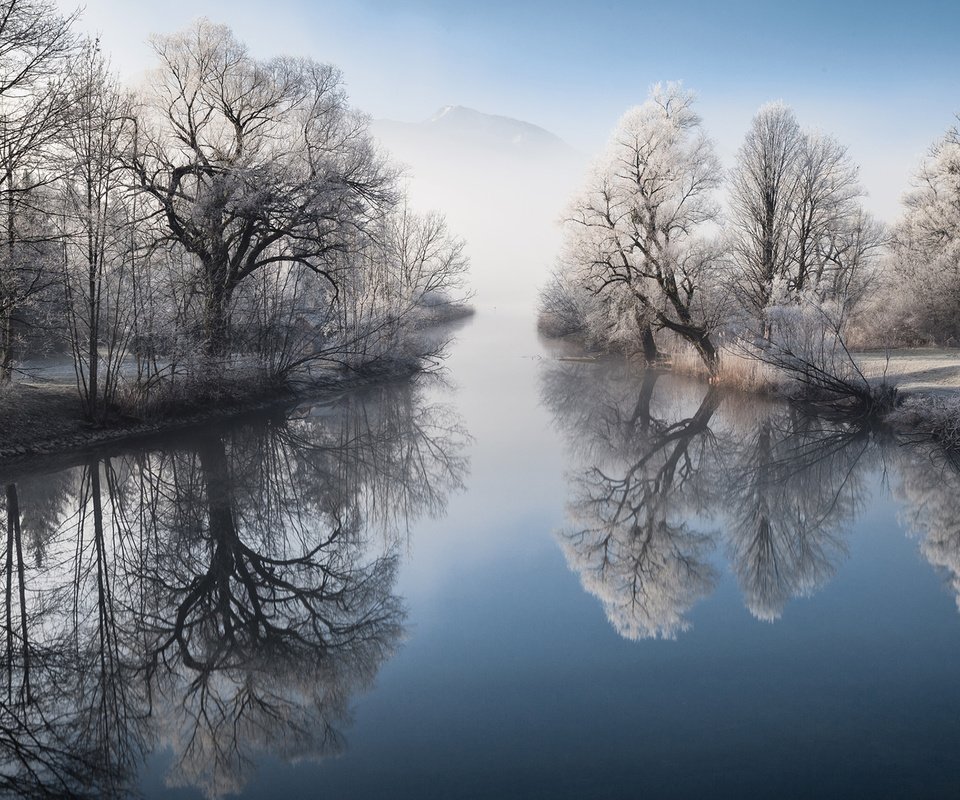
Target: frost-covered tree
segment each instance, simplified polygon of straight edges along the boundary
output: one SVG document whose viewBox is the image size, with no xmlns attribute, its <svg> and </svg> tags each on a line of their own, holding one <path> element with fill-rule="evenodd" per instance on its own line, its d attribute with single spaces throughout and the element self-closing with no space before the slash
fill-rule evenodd
<svg viewBox="0 0 960 800">
<path fill-rule="evenodd" d="M 793 238 L 791 227 L 792 208 L 797 182 L 797 164 L 802 146 L 803 135 L 791 109 L 779 103 L 763 107 L 754 118 L 737 156 L 737 165 L 731 176 L 732 219 L 738 230 L 734 250 L 741 273 L 738 288 L 749 304 L 759 311 L 769 304 L 775 278 L 786 271 Z"/>
<path fill-rule="evenodd" d="M 734 265 L 733 286 L 749 315 L 760 321 L 769 306 L 805 297 L 836 302 L 845 307 L 860 298 L 870 277 L 884 236 L 881 226 L 868 216 L 862 206 L 863 191 L 859 183 L 858 170 L 844 147 L 831 136 L 802 131 L 792 110 L 780 102 L 763 106 L 754 118 L 739 152 L 730 180 L 731 217 L 730 226 Z M 760 325 L 769 334 L 765 322 Z"/>
<path fill-rule="evenodd" d="M 436 212 L 417 214 L 405 201 L 396 211 L 385 218 L 380 238 L 383 242 L 387 254 L 392 260 L 392 279 L 402 304 L 408 304 L 417 307 L 440 304 L 461 300 L 466 287 L 465 280 L 469 262 L 465 254 L 465 243 L 450 234 L 443 215 Z"/>
<path fill-rule="evenodd" d="M 677 84 L 655 85 L 647 102 L 623 115 L 608 147 L 596 163 L 584 189 L 573 201 L 565 226 L 565 256 L 562 266 L 568 281 L 617 309 L 616 320 L 633 327 L 638 342 L 649 336 L 648 326 L 670 332 L 693 346 L 711 371 L 717 367 L 717 346 L 712 338 L 722 318 L 719 273 L 722 251 L 708 234 L 719 210 L 713 195 L 720 179 L 719 163 L 693 106 L 694 95 Z M 650 354 L 650 342 L 645 341 L 642 349 Z"/>
<path fill-rule="evenodd" d="M 420 329 L 446 318 L 469 297 L 465 279 L 469 264 L 464 242 L 451 234 L 441 213 L 418 214 L 404 201 L 362 230 L 354 233 L 352 242 L 340 254 L 331 254 L 329 264 L 338 281 L 334 289 L 327 280 L 305 271 L 261 270 L 259 281 L 251 281 L 241 296 L 250 302 L 239 303 L 243 312 L 235 315 L 267 345 L 263 352 L 272 364 L 272 375 L 307 374 L 313 366 L 326 363 L 368 372 L 386 370 L 395 373 L 418 370 L 442 349 L 444 341 L 418 333 Z M 251 309 L 263 312 L 260 321 L 250 317 Z"/>
<path fill-rule="evenodd" d="M 437 213 L 417 214 L 405 201 L 377 222 L 344 256 L 340 272 L 343 278 L 335 307 L 342 316 L 341 336 L 345 353 L 350 361 L 363 363 L 384 358 L 399 358 L 406 347 L 414 343 L 409 330 L 418 326 L 425 314 L 438 313 L 443 306 L 463 301 L 466 296 L 466 274 L 469 264 L 463 241 L 450 234 L 443 216 Z"/>
<path fill-rule="evenodd" d="M 199 294 L 199 314 L 208 355 L 222 355 L 228 347 L 231 305 L 239 285 L 256 272 L 280 265 L 321 275 L 336 292 L 339 276 L 333 271 L 334 257 L 353 245 L 356 234 L 382 215 L 396 199 L 393 176 L 368 135 L 365 120 L 348 105 L 338 70 L 328 65 L 295 58 L 256 59 L 226 28 L 202 19 L 187 31 L 152 40 L 160 64 L 143 99 L 139 141 L 131 162 L 141 187 L 151 196 L 164 222 L 164 237 L 186 251 L 196 264 L 192 285 Z"/>
<path fill-rule="evenodd" d="M 960 116 L 957 122 L 933 147 L 917 173 L 912 190 L 904 198 L 904 213 L 893 232 L 892 259 L 886 295 L 887 309 L 896 316 L 894 327 L 911 337 L 943 342 L 950 338 L 960 338 Z"/>
<path fill-rule="evenodd" d="M 132 201 L 128 187 L 129 177 L 121 158 L 130 145 L 133 129 L 130 102 L 112 77 L 96 42 L 88 42 L 74 63 L 65 86 L 71 105 L 71 117 L 62 134 L 61 175 L 57 184 L 59 235 L 62 245 L 67 333 L 74 356 L 79 390 L 88 418 L 101 419 L 111 406 L 119 386 L 121 366 L 133 331 L 132 276 L 130 236 Z"/>
<path fill-rule="evenodd" d="M 853 401 L 872 411 L 893 399 L 889 392 L 875 393 L 849 354 L 845 334 L 852 312 L 878 274 L 878 259 L 886 233 L 864 210 L 857 168 L 842 145 L 830 136 L 802 131 L 791 110 L 780 102 L 760 108 L 738 153 L 731 179 L 731 222 L 728 235 L 732 246 L 731 288 L 740 301 L 739 332 L 751 354 L 798 380 L 804 392 L 834 402 Z"/>
<path fill-rule="evenodd" d="M 538 295 L 538 330 L 549 337 L 560 337 L 587 334 L 587 322 L 592 296 L 572 279 L 562 263 L 554 267 Z"/>
<path fill-rule="evenodd" d="M 55 174 L 49 164 L 52 149 L 65 121 L 68 105 L 62 86 L 68 60 L 74 45 L 70 17 L 64 17 L 50 0 L 3 0 L 0 4 L 0 214 L 2 237 L 0 245 L 0 383 L 12 379 L 18 325 L 25 322 L 29 304 L 50 286 L 56 274 L 52 267 L 56 264 L 45 204 L 48 198 L 47 189 Z"/>
</svg>

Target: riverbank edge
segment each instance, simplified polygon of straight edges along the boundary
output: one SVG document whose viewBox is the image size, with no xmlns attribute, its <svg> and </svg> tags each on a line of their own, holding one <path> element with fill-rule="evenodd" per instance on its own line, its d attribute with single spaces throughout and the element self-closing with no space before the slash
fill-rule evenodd
<svg viewBox="0 0 960 800">
<path fill-rule="evenodd" d="M 245 394 L 232 402 L 217 401 L 216 405 L 197 411 L 193 403 L 173 408 L 155 417 L 96 425 L 79 415 L 67 421 L 67 427 L 48 437 L 14 437 L 11 442 L 4 441 L 10 432 L 0 433 L 0 467 L 5 471 L 35 460 L 73 460 L 84 453 L 142 443 L 175 435 L 213 423 L 226 423 L 253 414 L 293 407 L 305 402 L 329 400 L 341 393 L 412 379 L 430 370 L 404 366 L 396 369 L 352 372 L 331 369 L 322 376 L 296 386 L 273 386 Z M 470 305 L 453 305 L 430 319 L 418 329 L 442 331 L 473 317 L 477 311 Z M 30 385 L 28 391 L 38 392 L 38 412 L 29 418 L 33 424 L 41 423 L 44 416 L 43 396 L 53 405 L 67 387 L 61 383 L 48 385 Z M 17 388 L 12 388 L 4 401 L 16 401 Z"/>
<path fill-rule="evenodd" d="M 798 388 L 789 377 L 760 362 L 736 355 L 711 379 L 694 353 L 667 354 L 662 363 L 649 368 L 626 353 L 597 351 L 586 344 L 581 336 L 574 334 L 554 336 L 538 328 L 542 340 L 560 350 L 554 356 L 563 361 L 596 361 L 607 358 L 620 359 L 640 370 L 651 369 L 684 377 L 703 385 L 712 385 L 727 393 L 746 395 L 784 402 L 807 410 L 812 414 L 855 423 L 885 426 L 893 435 L 906 439 L 920 439 L 932 442 L 952 456 L 960 459 L 960 385 L 933 390 L 906 388 L 882 375 L 867 376 L 868 383 L 875 388 L 885 383 L 896 391 L 896 405 L 868 420 L 846 415 L 843 405 L 818 402 L 798 394 Z"/>
<path fill-rule="evenodd" d="M 228 404 L 219 403 L 214 407 L 199 412 L 179 413 L 174 412 L 148 420 L 95 426 L 82 418 L 77 419 L 72 431 L 45 438 L 0 444 L 0 469 L 5 472 L 30 462 L 41 461 L 74 461 L 85 453 L 137 445 L 163 438 L 174 438 L 195 429 L 215 424 L 225 424 L 255 414 L 290 408 L 312 401 L 321 402 L 330 400 L 344 392 L 359 390 L 402 380 L 409 380 L 420 374 L 423 370 L 411 370 L 387 375 L 364 375 L 338 374 L 296 389 L 278 388 L 251 394 Z"/>
</svg>

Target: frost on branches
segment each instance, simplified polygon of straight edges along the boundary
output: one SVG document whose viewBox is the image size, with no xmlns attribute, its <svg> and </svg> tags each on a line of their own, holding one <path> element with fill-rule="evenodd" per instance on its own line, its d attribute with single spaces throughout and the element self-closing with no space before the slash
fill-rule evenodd
<svg viewBox="0 0 960 800">
<path fill-rule="evenodd" d="M 558 296 L 573 295 L 566 305 L 580 306 L 588 312 L 580 324 L 595 341 L 612 343 L 623 337 L 622 321 L 631 328 L 636 345 L 648 356 L 656 354 L 649 340 L 653 330 L 666 331 L 693 346 L 711 371 L 717 364 L 717 347 L 712 337 L 721 319 L 717 294 L 722 251 L 711 238 L 711 225 L 719 211 L 713 193 L 719 182 L 720 166 L 693 106 L 693 94 L 675 84 L 654 87 L 646 103 L 624 114 L 607 148 L 595 164 L 586 184 L 572 203 L 565 226 L 565 245 L 555 284 L 548 291 L 544 309 L 556 312 Z M 577 296 L 596 297 L 592 303 Z"/>
<path fill-rule="evenodd" d="M 934 146 L 915 177 L 913 189 L 904 197 L 905 213 L 894 231 L 890 280 L 885 295 L 894 335 L 941 343 L 960 341 L 960 128 L 955 124 Z"/>
</svg>

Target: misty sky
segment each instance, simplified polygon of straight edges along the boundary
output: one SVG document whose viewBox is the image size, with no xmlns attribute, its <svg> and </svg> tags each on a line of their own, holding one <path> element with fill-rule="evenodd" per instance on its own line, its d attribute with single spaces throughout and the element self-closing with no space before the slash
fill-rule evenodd
<svg viewBox="0 0 960 800">
<path fill-rule="evenodd" d="M 795 107 L 802 124 L 838 135 L 861 165 L 872 211 L 892 220 L 910 173 L 931 142 L 949 126 L 960 109 L 960 3 L 950 1 L 897 3 L 849 2 L 632 2 L 579 3 L 557 1 L 458 3 L 438 0 L 325 2 L 314 0 L 182 0 L 137 4 L 115 0 L 88 0 L 81 29 L 99 33 L 118 70 L 131 77 L 150 65 L 148 34 L 179 29 L 201 14 L 228 25 L 261 56 L 287 52 L 336 63 L 343 69 L 354 104 L 374 116 L 411 121 L 426 118 L 442 105 L 457 104 L 523 119 L 546 127 L 586 154 L 598 150 L 624 109 L 643 100 L 652 82 L 680 79 L 700 93 L 700 110 L 728 165 L 756 107 L 768 100 L 782 99 Z"/>
</svg>

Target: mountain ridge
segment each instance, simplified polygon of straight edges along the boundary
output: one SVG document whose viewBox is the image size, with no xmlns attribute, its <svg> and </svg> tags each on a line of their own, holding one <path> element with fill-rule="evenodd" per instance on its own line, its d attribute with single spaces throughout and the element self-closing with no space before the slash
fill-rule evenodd
<svg viewBox="0 0 960 800">
<path fill-rule="evenodd" d="M 559 154 L 575 155 L 576 151 L 559 136 L 540 126 L 508 116 L 483 112 L 463 105 L 448 105 L 440 108 L 435 114 L 420 122 L 406 122 L 388 119 L 377 119 L 372 122 L 373 131 L 388 143 L 392 140 L 412 138 L 434 140 L 445 145 L 466 144 L 496 150 L 505 150 L 522 154 L 539 153 L 552 155 Z"/>
</svg>

